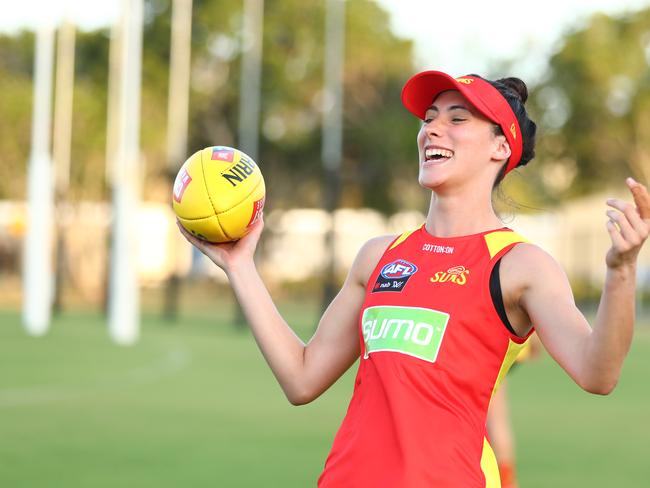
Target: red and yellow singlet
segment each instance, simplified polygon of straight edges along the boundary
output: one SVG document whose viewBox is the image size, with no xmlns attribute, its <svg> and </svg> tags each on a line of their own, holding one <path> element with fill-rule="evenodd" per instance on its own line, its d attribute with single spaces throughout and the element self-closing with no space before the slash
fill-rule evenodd
<svg viewBox="0 0 650 488">
<path fill-rule="evenodd" d="M 360 315 L 361 357 L 352 399 L 318 482 L 319 488 L 498 488 L 500 484 L 496 461 L 486 438 L 486 415 L 492 395 L 527 339 L 515 336 L 507 330 L 494 307 L 489 288 L 490 273 L 496 262 L 517 243 L 526 241 L 508 228 L 455 238 L 439 238 L 428 234 L 423 226 L 418 230 L 402 234 L 387 249 L 370 277 Z"/>
</svg>

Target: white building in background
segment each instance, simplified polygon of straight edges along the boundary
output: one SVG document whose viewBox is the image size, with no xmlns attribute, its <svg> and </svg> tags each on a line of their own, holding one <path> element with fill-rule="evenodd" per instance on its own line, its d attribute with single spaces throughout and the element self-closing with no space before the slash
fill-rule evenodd
<svg viewBox="0 0 650 488">
<path fill-rule="evenodd" d="M 330 224 L 335 226 L 336 271 L 340 276 L 345 275 L 360 247 L 367 239 L 384 234 L 396 234 L 419 227 L 424 222 L 424 214 L 417 212 L 404 212 L 387 217 L 371 209 L 343 209 L 336 211 L 332 223 L 325 211 L 317 209 L 294 209 L 285 211 L 272 211 L 265 218 L 265 229 L 258 256 L 259 269 L 269 283 L 298 282 L 319 277 L 327 266 L 325 236 Z M 600 195 L 577 200 L 557 211 L 532 215 L 519 214 L 505 223 L 554 256 L 565 269 L 570 278 L 599 287 L 604 279 L 605 271 L 604 257 L 610 243 L 605 226 L 605 196 Z M 137 270 L 141 286 L 160 286 L 176 267 L 174 256 L 179 259 L 179 270 L 182 275 L 201 275 L 225 282 L 225 275 L 206 258 L 195 252 L 178 231 L 173 212 L 168 204 L 145 202 L 140 207 L 135 220 L 137 229 Z M 68 208 L 62 215 L 68 249 L 66 266 L 70 284 L 90 302 L 102 298 L 106 278 L 107 240 L 111 211 L 107 204 L 86 202 Z M 6 202 L 0 202 L 0 251 L 8 256 L 0 256 L 0 264 L 12 258 L 11 253 L 20 253 L 26 211 L 24 202 Z M 641 252 L 639 270 L 641 286 L 650 287 L 650 247 L 646 246 Z"/>
</svg>

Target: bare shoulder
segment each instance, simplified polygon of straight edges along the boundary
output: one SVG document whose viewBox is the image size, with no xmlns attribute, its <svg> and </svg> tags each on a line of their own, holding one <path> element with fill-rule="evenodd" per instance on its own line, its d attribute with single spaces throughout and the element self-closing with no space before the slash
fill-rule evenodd
<svg viewBox="0 0 650 488">
<path fill-rule="evenodd" d="M 397 237 L 397 235 L 383 235 L 369 240 L 361 247 L 354 261 L 351 273 L 355 278 L 365 286 L 371 274 L 381 257 L 388 247 Z"/>
<path fill-rule="evenodd" d="M 561 282 L 565 283 L 567 279 L 566 275 L 563 269 L 556 259 L 547 252 L 538 246 L 530 243 L 519 243 L 511 251 L 504 255 L 501 261 L 501 271 L 503 285 L 517 289 L 524 289 L 528 288 L 532 285 L 545 284 L 553 286 Z"/>
</svg>

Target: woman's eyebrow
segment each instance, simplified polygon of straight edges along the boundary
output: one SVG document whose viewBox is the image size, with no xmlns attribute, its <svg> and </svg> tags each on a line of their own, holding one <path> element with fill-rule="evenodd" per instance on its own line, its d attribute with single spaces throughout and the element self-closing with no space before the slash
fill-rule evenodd
<svg viewBox="0 0 650 488">
<path fill-rule="evenodd" d="M 470 112 L 470 110 L 467 106 L 461 105 L 453 105 L 449 107 L 448 106 L 447 111 L 458 110 L 464 110 Z M 434 105 L 432 105 L 426 109 L 428 110 L 426 111 L 431 111 L 440 112 L 439 108 Z"/>
</svg>

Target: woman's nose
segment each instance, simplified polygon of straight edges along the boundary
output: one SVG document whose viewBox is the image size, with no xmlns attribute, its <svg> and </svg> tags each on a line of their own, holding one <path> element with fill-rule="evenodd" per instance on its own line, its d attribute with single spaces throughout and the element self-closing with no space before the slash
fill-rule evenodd
<svg viewBox="0 0 650 488">
<path fill-rule="evenodd" d="M 437 135 L 441 135 L 440 134 L 441 129 L 439 121 L 436 120 L 438 119 L 433 119 L 426 122 L 425 121 L 424 127 L 424 131 L 427 136 Z"/>
</svg>

